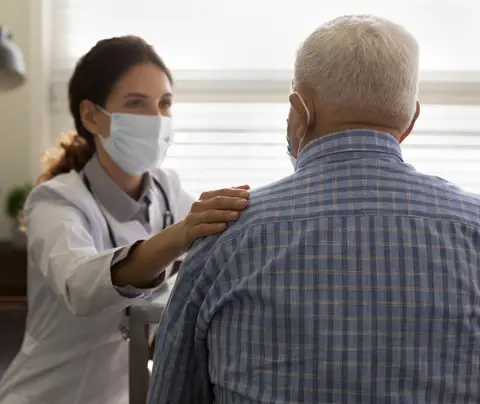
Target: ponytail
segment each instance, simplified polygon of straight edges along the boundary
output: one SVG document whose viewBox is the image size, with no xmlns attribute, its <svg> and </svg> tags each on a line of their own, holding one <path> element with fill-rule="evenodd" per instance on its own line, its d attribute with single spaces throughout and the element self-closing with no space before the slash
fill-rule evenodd
<svg viewBox="0 0 480 404">
<path fill-rule="evenodd" d="M 49 180 L 61 174 L 67 173 L 73 170 L 78 172 L 82 170 L 86 164 L 91 158 L 95 151 L 94 142 L 86 142 L 85 138 L 74 132 L 60 136 L 57 146 L 51 151 L 45 152 L 44 157 L 45 171 L 38 177 L 36 185 Z"/>
</svg>

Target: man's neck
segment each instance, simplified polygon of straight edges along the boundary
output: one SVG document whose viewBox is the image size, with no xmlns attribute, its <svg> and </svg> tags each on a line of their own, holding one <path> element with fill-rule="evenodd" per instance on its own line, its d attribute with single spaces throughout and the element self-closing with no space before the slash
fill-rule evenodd
<svg viewBox="0 0 480 404">
<path fill-rule="evenodd" d="M 379 125 L 373 125 L 369 124 L 352 122 L 347 123 L 330 125 L 321 126 L 321 130 L 316 133 L 316 137 L 324 136 L 329 134 L 336 133 L 344 131 L 361 130 L 368 130 L 386 133 L 391 134 L 393 137 L 398 138 L 400 137 L 400 133 L 396 130 L 390 127 L 383 126 Z"/>
<path fill-rule="evenodd" d="M 345 131 L 364 130 L 368 130 L 386 133 L 391 134 L 395 139 L 400 139 L 401 135 L 399 131 L 393 128 L 379 125 L 374 125 L 362 123 L 350 122 L 345 123 L 341 123 L 319 125 L 319 129 L 315 130 L 314 132 L 310 133 L 305 137 L 310 139 L 308 140 L 313 140 L 317 138 L 331 134 L 340 132 Z"/>
<path fill-rule="evenodd" d="M 367 130 L 381 132 L 390 134 L 398 141 L 400 141 L 401 137 L 400 133 L 396 130 L 392 128 L 387 127 L 378 125 L 371 125 L 363 123 L 348 122 L 344 123 L 327 124 L 317 125 L 320 127 L 314 131 L 307 133 L 300 146 L 300 151 L 309 143 L 314 140 L 327 135 L 341 132 L 346 131 L 363 130 Z"/>
</svg>

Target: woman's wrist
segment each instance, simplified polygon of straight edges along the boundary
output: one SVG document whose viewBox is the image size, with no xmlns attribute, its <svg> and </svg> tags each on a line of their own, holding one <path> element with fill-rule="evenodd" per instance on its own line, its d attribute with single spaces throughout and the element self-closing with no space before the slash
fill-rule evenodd
<svg viewBox="0 0 480 404">
<path fill-rule="evenodd" d="M 179 222 L 166 229 L 171 231 L 172 235 L 171 236 L 172 245 L 172 249 L 177 251 L 178 253 L 177 257 L 188 252 L 191 244 L 187 238 L 187 234 L 185 228 L 185 224 L 183 220 Z"/>
<path fill-rule="evenodd" d="M 121 287 L 129 285 L 136 287 L 143 288 L 147 287 L 153 283 L 159 284 L 164 280 L 166 267 L 173 261 L 186 251 L 184 238 L 181 226 L 176 224 L 171 226 L 149 239 L 137 245 L 125 259 L 117 263 L 112 269 L 112 281 L 115 286 Z"/>
</svg>

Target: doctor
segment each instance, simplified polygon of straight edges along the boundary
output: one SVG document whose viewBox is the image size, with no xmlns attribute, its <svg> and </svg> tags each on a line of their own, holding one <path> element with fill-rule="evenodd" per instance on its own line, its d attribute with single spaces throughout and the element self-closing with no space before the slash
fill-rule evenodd
<svg viewBox="0 0 480 404">
<path fill-rule="evenodd" d="M 188 250 L 195 239 L 221 232 L 248 204 L 248 186 L 204 193 L 196 203 L 181 187 L 177 175 L 172 171 L 154 168 L 162 161 L 173 138 L 171 119 L 172 79 L 170 72 L 154 50 L 140 38 L 128 36 L 99 41 L 78 63 L 69 84 L 69 106 L 77 132 L 61 144 L 61 154 L 50 156 L 48 168 L 31 194 L 25 206 L 25 222 L 28 234 L 28 315 L 24 340 L 20 351 L 0 383 L 0 404 L 126 404 L 128 400 L 128 364 L 127 345 L 119 329 L 124 319 L 124 310 L 136 300 L 147 297 L 168 277 L 170 263 Z"/>
</svg>

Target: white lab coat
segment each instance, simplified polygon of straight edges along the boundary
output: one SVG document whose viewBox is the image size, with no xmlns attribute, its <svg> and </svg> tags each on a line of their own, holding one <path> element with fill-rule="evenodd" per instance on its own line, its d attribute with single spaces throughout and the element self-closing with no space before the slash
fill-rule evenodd
<svg viewBox="0 0 480 404">
<path fill-rule="evenodd" d="M 26 205 L 26 215 L 28 230 L 28 315 L 24 340 L 20 351 L 0 382 L 0 404 L 128 404 L 128 345 L 122 337 L 119 328 L 124 308 L 132 304 L 132 300 L 121 296 L 111 283 L 110 270 L 113 260 L 118 261 L 126 256 L 129 247 L 112 249 L 102 211 L 85 186 L 80 175 L 73 171 L 40 185 L 32 192 Z M 174 172 L 156 169 L 155 174 L 167 194 L 175 221 L 183 219 L 190 210 L 193 198 L 181 189 L 178 177 Z M 160 198 L 151 202 L 150 210 L 152 222 L 162 221 L 164 202 Z M 122 231 L 109 221 L 115 234 Z M 129 234 L 119 234 L 125 239 L 129 240 Z"/>
</svg>

